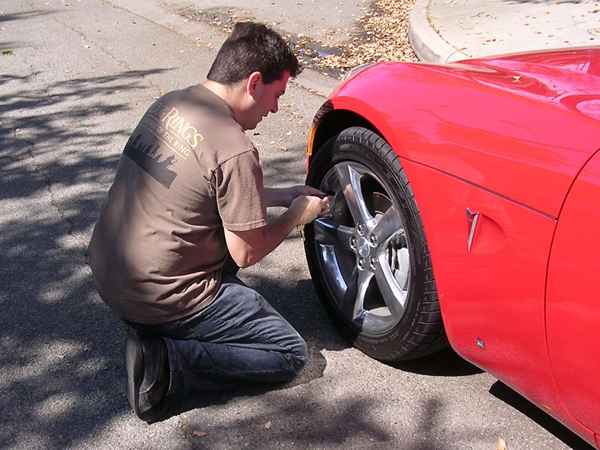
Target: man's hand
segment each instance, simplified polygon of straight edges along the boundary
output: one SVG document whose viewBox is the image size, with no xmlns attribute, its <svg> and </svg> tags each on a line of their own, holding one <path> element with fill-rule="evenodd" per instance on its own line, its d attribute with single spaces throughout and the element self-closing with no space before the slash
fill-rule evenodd
<svg viewBox="0 0 600 450">
<path fill-rule="evenodd" d="M 318 217 L 328 212 L 330 207 L 331 197 L 327 197 L 323 198 L 312 195 L 300 195 L 293 200 L 290 208 L 296 218 L 296 225 L 304 225 L 313 221 Z"/>
<path fill-rule="evenodd" d="M 326 194 L 319 190 L 311 186 L 303 185 L 297 185 L 289 188 L 290 192 L 291 199 L 290 200 L 290 204 L 296 198 L 300 196 L 314 196 L 324 198 Z"/>
</svg>

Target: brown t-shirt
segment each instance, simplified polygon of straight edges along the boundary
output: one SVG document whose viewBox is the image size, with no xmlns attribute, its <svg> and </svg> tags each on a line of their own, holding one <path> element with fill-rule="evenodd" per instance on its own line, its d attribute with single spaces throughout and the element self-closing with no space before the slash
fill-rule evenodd
<svg viewBox="0 0 600 450">
<path fill-rule="evenodd" d="M 266 225 L 262 172 L 257 151 L 234 118 L 228 104 L 202 85 L 166 94 L 150 107 L 132 134 L 121 157 L 114 182 L 93 233 L 89 248 L 89 260 L 101 298 L 126 319 L 138 323 L 155 324 L 182 318 L 200 310 L 212 301 L 221 280 L 221 272 L 227 253 L 223 230 L 240 231 L 257 228 Z"/>
</svg>

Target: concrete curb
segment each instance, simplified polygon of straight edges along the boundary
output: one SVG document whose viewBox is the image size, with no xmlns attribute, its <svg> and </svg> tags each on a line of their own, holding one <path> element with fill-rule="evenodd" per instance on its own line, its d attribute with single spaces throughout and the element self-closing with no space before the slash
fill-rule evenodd
<svg viewBox="0 0 600 450">
<path fill-rule="evenodd" d="M 296 84 L 313 94 L 326 98 L 331 94 L 336 87 L 342 82 L 340 80 L 330 77 L 312 69 L 304 68 L 300 75 L 296 78 L 292 80 L 292 83 Z"/>
<path fill-rule="evenodd" d="M 452 46 L 440 36 L 430 23 L 428 13 L 430 0 L 416 0 L 415 4 L 412 9 L 409 15 L 409 30 L 408 32 L 409 40 L 415 52 L 420 60 L 431 63 L 445 63 L 470 57 Z"/>
</svg>

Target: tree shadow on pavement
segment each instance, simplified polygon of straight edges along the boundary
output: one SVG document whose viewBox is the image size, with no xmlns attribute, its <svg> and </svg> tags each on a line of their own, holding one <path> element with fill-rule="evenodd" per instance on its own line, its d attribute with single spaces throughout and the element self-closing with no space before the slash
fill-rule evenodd
<svg viewBox="0 0 600 450">
<path fill-rule="evenodd" d="M 330 402 L 317 393 L 304 393 L 301 398 L 288 396 L 282 391 L 258 392 L 262 396 L 243 399 L 235 398 L 239 409 L 239 403 L 249 404 L 250 401 L 261 405 L 236 417 L 229 417 L 226 412 L 232 398 L 225 396 L 221 404 L 211 409 L 214 419 L 209 424 L 198 420 L 192 416 L 183 416 L 182 421 L 182 432 L 195 448 L 258 448 L 262 449 L 281 448 L 324 448 L 341 446 L 349 442 L 358 442 L 371 444 L 390 442 L 392 437 L 385 427 L 372 418 L 369 413 L 378 406 L 376 401 L 361 396 Z M 198 436 L 205 436 L 201 441 Z"/>
<path fill-rule="evenodd" d="M 573 449 L 580 450 L 593 450 L 593 447 L 552 417 L 500 381 L 496 381 L 492 386 L 488 392 L 528 417 L 552 434 L 566 445 Z"/>
<path fill-rule="evenodd" d="M 196 449 L 232 448 L 259 448 L 263 449 L 284 448 L 400 448 L 404 450 L 429 450 L 435 448 L 450 450 L 471 447 L 473 443 L 490 441 L 490 447 L 500 431 L 495 423 L 484 428 L 464 426 L 458 431 L 446 428 L 444 416 L 448 413 L 445 403 L 440 398 L 433 396 L 422 402 L 412 412 L 412 423 L 402 423 L 402 418 L 395 421 L 382 421 L 378 413 L 384 405 L 378 400 L 356 393 L 339 398 L 329 398 L 322 392 L 304 391 L 301 396 L 292 396 L 283 391 L 255 391 L 247 398 L 233 397 L 225 394 L 220 400 L 213 400 L 210 417 L 204 421 L 200 415 L 184 414 L 181 418 L 181 428 L 184 435 Z M 234 399 L 237 403 L 236 408 L 243 410 L 244 414 L 232 416 L 228 414 L 229 403 Z M 343 383 L 343 376 L 333 382 Z M 251 397 L 260 393 L 261 397 Z"/>
<path fill-rule="evenodd" d="M 0 169 L 2 176 L 0 195 L 0 284 L 3 288 L 0 294 L 0 373 L 0 404 L 4 412 L 0 429 L 0 448 L 63 448 L 88 438 L 117 416 L 127 412 L 123 388 L 123 335 L 118 323 L 96 296 L 84 254 L 90 229 L 96 219 L 108 180 L 112 178 L 118 158 L 118 151 L 127 135 L 126 130 L 114 130 L 114 123 L 121 123 L 130 113 L 130 104 L 126 98 L 114 94 L 119 92 L 150 97 L 144 78 L 169 69 L 155 69 L 143 71 L 127 71 L 111 75 L 44 83 L 45 74 L 0 74 Z"/>
</svg>

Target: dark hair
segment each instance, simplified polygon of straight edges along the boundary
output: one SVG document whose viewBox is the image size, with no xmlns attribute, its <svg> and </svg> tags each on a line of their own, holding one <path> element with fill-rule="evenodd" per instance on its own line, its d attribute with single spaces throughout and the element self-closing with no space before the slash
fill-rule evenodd
<svg viewBox="0 0 600 450">
<path fill-rule="evenodd" d="M 252 73 L 257 71 L 261 73 L 264 83 L 270 83 L 281 78 L 286 69 L 293 78 L 300 72 L 301 68 L 296 57 L 287 43 L 278 33 L 262 24 L 250 22 L 240 22 L 235 24 L 232 32 L 220 49 L 207 75 L 207 79 L 224 84 L 233 84 L 246 78 Z"/>
</svg>

